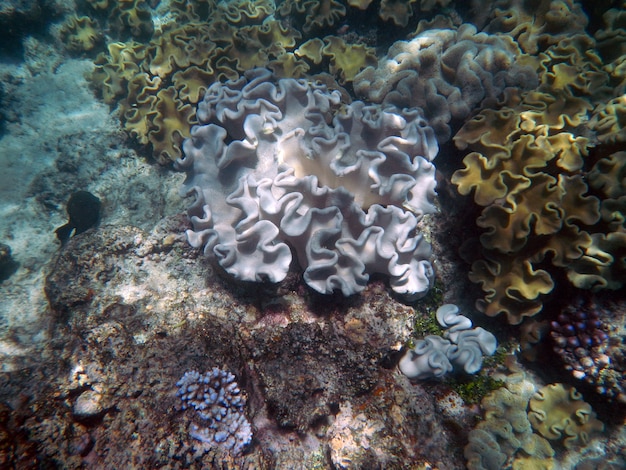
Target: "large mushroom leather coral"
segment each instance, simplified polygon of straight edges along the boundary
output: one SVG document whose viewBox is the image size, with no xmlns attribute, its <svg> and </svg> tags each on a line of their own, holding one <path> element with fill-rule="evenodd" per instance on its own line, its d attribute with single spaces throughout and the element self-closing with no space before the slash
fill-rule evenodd
<svg viewBox="0 0 626 470">
<path fill-rule="evenodd" d="M 411 298 L 424 295 L 432 283 L 433 271 L 430 261 L 430 246 L 416 228 L 422 215 L 434 212 L 435 182 L 433 160 L 438 150 L 435 134 L 417 110 L 402 112 L 390 107 L 368 106 L 361 102 L 341 103 L 341 93 L 304 80 L 286 79 L 275 80 L 268 69 L 255 69 L 239 80 L 212 84 L 198 108 L 197 116 L 201 125 L 193 128 L 190 138 L 183 143 L 184 155 L 175 165 L 188 174 L 182 192 L 194 195 L 195 201 L 188 211 L 194 228 L 187 233 L 191 244 L 200 248 L 233 276 L 241 280 L 278 282 L 285 277 L 292 260 L 291 246 L 304 273 L 304 280 L 315 290 L 326 294 L 338 290 L 347 295 L 362 291 L 371 273 L 388 275 L 392 290 Z"/>
</svg>

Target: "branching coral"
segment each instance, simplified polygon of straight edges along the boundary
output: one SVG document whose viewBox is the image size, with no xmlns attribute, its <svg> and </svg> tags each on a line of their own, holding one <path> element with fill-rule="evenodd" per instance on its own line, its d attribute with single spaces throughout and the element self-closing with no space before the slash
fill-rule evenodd
<svg viewBox="0 0 626 470">
<path fill-rule="evenodd" d="M 553 345 L 553 349 L 562 362 L 565 369 L 570 371 L 574 377 L 595 386 L 597 392 L 611 399 L 623 400 L 624 393 L 623 378 L 616 380 L 606 380 L 611 376 L 620 377 L 620 360 L 608 356 L 616 349 L 608 343 L 618 345 L 620 340 L 610 337 L 612 327 L 609 326 L 614 311 L 618 313 L 620 309 L 618 305 L 592 297 L 586 300 L 577 299 L 561 311 L 555 320 L 550 322 L 550 335 Z"/>
<path fill-rule="evenodd" d="M 195 416 L 200 420 L 190 420 L 189 435 L 198 441 L 197 445 L 205 452 L 216 446 L 226 449 L 234 455 L 239 455 L 252 438 L 251 426 L 245 415 L 246 396 L 240 389 L 233 374 L 215 367 L 203 375 L 196 371 L 187 371 L 176 384 L 179 388 L 177 394 L 183 402 L 182 408 L 195 410 Z M 201 422 L 200 426 L 195 422 Z"/>
</svg>

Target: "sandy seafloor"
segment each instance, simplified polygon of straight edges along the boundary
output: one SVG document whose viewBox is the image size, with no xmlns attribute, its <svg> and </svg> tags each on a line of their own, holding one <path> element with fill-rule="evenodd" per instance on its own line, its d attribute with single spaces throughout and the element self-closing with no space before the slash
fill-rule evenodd
<svg viewBox="0 0 626 470">
<path fill-rule="evenodd" d="M 0 468 L 421 468 L 465 469 L 463 453 L 468 431 L 481 419 L 478 405 L 446 407 L 450 388 L 437 382 L 411 384 L 395 367 L 396 353 L 409 337 L 419 303 L 408 305 L 391 296 L 383 281 L 374 281 L 359 299 L 320 300 L 296 282 L 277 295 L 257 287 L 241 286 L 220 276 L 184 239 L 186 201 L 177 194 L 184 176 L 154 163 L 136 150 L 108 106 L 96 98 L 84 75 L 94 66 L 90 59 L 68 58 L 44 41 L 28 36 L 24 38 L 24 60 L 0 62 L 5 119 L 0 142 L 0 242 L 9 245 L 18 268 L 0 287 Z M 207 370 L 216 365 L 233 371 L 248 395 L 248 412 L 255 436 L 245 455 L 234 458 L 217 450 L 202 453 L 187 432 L 189 418 L 181 411 L 175 383 L 186 370 Z M 567 449 L 557 446 L 556 468 L 626 468 L 626 435 L 622 423 L 613 421 L 583 448 Z M 470 310 L 479 291 L 465 279 L 467 267 L 446 250 L 445 223 L 435 217 L 425 222 L 433 241 L 444 300 Z M 63 250 L 53 231 L 66 222 L 65 204 L 72 191 L 88 190 L 103 200 L 101 227 L 73 239 Z M 521 367 L 530 383 L 542 385 L 550 382 L 538 366 L 510 365 L 492 372 L 507 375 Z M 510 333 L 502 323 L 494 329 L 504 343 Z M 610 406 L 600 410 L 599 418 L 610 418 Z M 311 377 L 324 383 L 317 393 Z M 44 290 L 47 275 L 51 277 L 48 296 Z M 553 381 L 569 380 L 563 373 Z"/>
</svg>

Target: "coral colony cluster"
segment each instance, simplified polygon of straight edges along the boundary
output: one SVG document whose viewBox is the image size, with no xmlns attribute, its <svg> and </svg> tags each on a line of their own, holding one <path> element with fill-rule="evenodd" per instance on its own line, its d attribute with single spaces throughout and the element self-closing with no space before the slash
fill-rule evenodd
<svg viewBox="0 0 626 470">
<path fill-rule="evenodd" d="M 244 413 L 247 399 L 240 389 L 233 374 L 215 367 L 211 371 L 201 374 L 196 371 L 187 371 L 176 384 L 179 388 L 177 394 L 183 402 L 182 409 L 195 409 L 195 416 L 202 420 L 201 426 L 192 421 L 189 428 L 189 434 L 201 443 L 201 447 L 207 450 L 214 446 L 219 446 L 230 451 L 234 455 L 239 455 L 252 438 L 252 432 L 251 427 Z"/>
<path fill-rule="evenodd" d="M 405 111 L 356 101 L 348 105 L 340 102 L 340 94 L 323 85 L 292 79 L 275 80 L 268 69 L 254 69 L 240 79 L 211 85 L 199 106 L 197 116 L 201 124 L 192 128 L 192 137 L 183 143 L 184 157 L 176 161 L 177 168 L 188 173 L 182 192 L 195 196 L 195 201 L 188 211 L 194 228 L 186 233 L 192 246 L 204 248 L 205 254 L 214 259 L 230 274 L 240 280 L 277 282 L 284 279 L 292 262 L 292 248 L 303 271 L 304 281 L 321 294 L 340 290 L 346 296 L 363 290 L 371 273 L 387 274 L 391 289 L 411 299 L 425 295 L 433 280 L 433 269 L 430 262 L 431 248 L 416 228 L 423 214 L 435 212 L 435 169 L 431 161 L 437 155 L 438 145 L 433 131 L 416 110 Z"/>
<path fill-rule="evenodd" d="M 104 102 L 116 107 L 124 129 L 160 163 L 187 173 L 180 192 L 190 197 L 188 241 L 237 280 L 276 283 L 299 266 L 305 283 L 319 293 L 341 292 L 346 296 L 362 292 L 373 274 L 383 274 L 394 292 L 411 301 L 426 295 L 434 280 L 430 245 L 418 229 L 424 215 L 435 213 L 435 158 L 443 144 L 460 162 L 449 179 L 460 195 L 471 197 L 479 212 L 474 250 L 461 253 L 469 267 L 469 279 L 483 289 L 476 308 L 489 317 L 503 316 L 509 324 L 525 326 L 537 343 L 546 338 L 538 325 L 548 324 L 555 355 L 576 378 L 587 381 L 616 402 L 625 402 L 623 333 L 607 327 L 612 312 L 602 306 L 575 303 L 550 317 L 543 304 L 562 287 L 588 291 L 621 290 L 626 282 L 626 178 L 626 152 L 618 151 L 626 141 L 625 9 L 587 8 L 595 26 L 590 34 L 587 15 L 575 0 L 499 0 L 483 11 L 449 0 L 322 0 L 173 0 L 152 8 L 142 0 L 87 0 L 88 10 L 101 18 L 97 22 L 85 16 L 68 18 L 58 33 L 70 52 L 99 51 L 91 78 Z M 539 388 L 521 372 L 505 377 L 504 385 L 483 398 L 484 419 L 470 433 L 465 455 L 469 469 L 553 468 L 552 440 L 569 449 L 587 443 L 591 434 L 604 428 L 576 390 L 558 383 Z M 205 374 L 187 372 L 177 384 L 184 409 L 195 410 L 189 433 L 205 448 L 218 445 L 238 455 L 253 436 L 244 412 L 246 400 L 231 374 L 216 367 Z M 494 334 L 473 325 L 453 304 L 439 307 L 435 316 L 445 332 L 420 339 L 400 360 L 399 369 L 411 379 L 436 378 L 457 370 L 474 375 L 497 347 Z M 381 44 L 380 22 L 411 29 L 398 41 Z M 374 12 L 379 24 L 349 22 Z"/>
<path fill-rule="evenodd" d="M 460 314 L 457 306 L 452 304 L 444 304 L 436 311 L 436 318 L 440 325 L 445 328 L 443 336 L 429 335 L 422 339 L 416 341 L 414 348 L 406 352 L 400 361 L 399 368 L 408 378 L 420 380 L 442 376 L 454 370 L 462 370 L 469 374 L 473 374 L 479 371 L 482 365 L 483 355 L 493 355 L 498 344 L 494 335 L 480 327 L 472 328 L 472 323 L 470 319 Z"/>
</svg>

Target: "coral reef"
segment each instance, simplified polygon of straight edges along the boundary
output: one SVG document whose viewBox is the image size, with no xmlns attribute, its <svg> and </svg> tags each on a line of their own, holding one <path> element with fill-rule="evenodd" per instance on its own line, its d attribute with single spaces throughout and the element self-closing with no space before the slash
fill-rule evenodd
<svg viewBox="0 0 626 470">
<path fill-rule="evenodd" d="M 195 197 L 189 213 L 194 229 L 186 233 L 193 247 L 203 247 L 205 254 L 215 259 L 228 273 L 241 280 L 278 282 L 285 278 L 292 260 L 291 247 L 296 253 L 308 285 L 323 294 L 339 290 L 346 296 L 361 291 L 372 273 L 386 274 L 393 290 L 408 297 L 419 297 L 426 293 L 433 279 L 429 244 L 415 231 L 421 216 L 434 211 L 434 167 L 430 162 L 436 155 L 438 148 L 433 132 L 416 111 L 404 112 L 356 102 L 349 105 L 341 104 L 339 92 L 330 92 L 324 85 L 289 79 L 275 81 L 267 69 L 255 69 L 239 80 L 212 84 L 199 107 L 197 115 L 202 125 L 195 127 L 183 146 L 185 156 L 176 162 L 176 167 L 188 174 L 182 191 Z"/>
<path fill-rule="evenodd" d="M 0 100 L 0 136 L 7 154 L 20 157 L 5 168 L 4 243 L 0 245 L 0 468 L 93 468 L 248 469 L 291 468 L 324 469 L 391 468 L 487 469 L 622 468 L 626 393 L 626 301 L 626 151 L 626 17 L 623 1 L 588 2 L 573 0 L 170 0 L 166 2 L 141 0 L 7 0 L 0 5 L 1 53 Z M 83 184 L 102 196 L 104 224 L 71 238 L 57 251 L 53 231 L 60 222 L 65 196 Z M 495 337 L 463 316 L 478 296 L 477 307 L 494 329 L 500 319 L 510 323 L 497 330 L 505 342 L 495 354 Z M 503 377 L 503 352 L 521 351 L 530 362 L 516 365 Z M 88 73 L 103 107 L 76 79 Z M 584 392 L 596 415 L 571 385 Z"/>
<path fill-rule="evenodd" d="M 445 328 L 443 336 L 428 335 L 423 339 L 417 340 L 414 347 L 406 352 L 399 362 L 399 367 L 402 373 L 412 379 L 421 380 L 436 377 L 440 377 L 454 370 L 462 370 L 466 373 L 473 374 L 479 371 L 482 365 L 483 355 L 493 355 L 497 346 L 496 339 L 494 335 L 480 327 L 472 328 L 472 323 L 470 319 L 460 314 L 457 306 L 452 304 L 444 304 L 436 311 L 436 318 L 440 325 Z"/>
<path fill-rule="evenodd" d="M 252 432 L 251 427 L 244 413 L 247 399 L 240 389 L 233 374 L 215 367 L 203 375 L 196 371 L 187 371 L 177 383 L 178 390 L 177 394 L 183 402 L 183 409 L 191 408 L 196 411 L 195 415 L 204 420 L 201 425 L 191 422 L 189 429 L 189 435 L 201 442 L 200 446 L 208 450 L 217 445 L 226 448 L 234 455 L 239 455 L 252 439 Z"/>
<path fill-rule="evenodd" d="M 582 400 L 582 396 L 573 387 L 568 389 L 562 384 L 551 384 L 537 389 L 533 382 L 519 368 L 519 364 L 511 363 L 507 374 L 495 374 L 504 380 L 504 386 L 486 396 L 481 403 L 484 413 L 484 419 L 469 433 L 468 442 L 464 452 L 469 470 L 485 469 L 490 470 L 502 469 L 506 461 L 512 464 L 512 468 L 533 468 L 550 469 L 555 467 L 555 453 L 548 440 L 560 440 L 567 449 L 588 445 L 592 433 L 604 430 L 604 425 L 596 418 L 591 406 Z"/>
<path fill-rule="evenodd" d="M 428 389 L 410 382 L 392 368 L 382 367 L 395 345 L 405 342 L 411 331 L 414 309 L 393 300 L 382 282 L 371 283 L 360 297 L 311 303 L 296 290 L 279 298 L 246 288 L 225 289 L 216 274 L 178 234 L 186 221 L 183 214 L 164 219 L 150 234 L 134 227 L 104 226 L 69 240 L 45 285 L 55 323 L 54 339 L 39 356 L 23 355 L 13 372 L 3 374 L 2 398 L 12 405 L 15 418 L 1 421 L 0 446 L 12 456 L 36 455 L 41 462 L 62 462 L 67 469 L 83 468 L 87 463 L 98 468 L 203 468 L 340 468 L 350 462 L 381 467 L 400 467 L 408 461 L 420 466 L 430 461 L 445 469 L 462 470 L 461 457 Z M 207 450 L 189 434 L 191 422 L 202 428 L 208 426 L 191 405 L 183 411 L 174 384 L 181 376 L 181 368 L 200 370 L 209 362 L 232 372 L 247 400 L 245 413 L 255 431 L 253 440 L 238 457 L 219 445 Z M 29 394 L 18 394 L 30 384 Z"/>
<path fill-rule="evenodd" d="M 351 43 L 332 34 L 319 38 L 310 36 L 308 32 L 331 26 L 345 14 L 345 5 L 335 1 L 313 2 L 284 2 L 276 9 L 274 2 L 265 0 L 228 2 L 174 1 L 168 11 L 158 6 L 153 13 L 142 0 L 129 2 L 91 2 L 95 10 L 107 13 L 106 24 L 114 39 L 106 45 L 107 51 L 98 55 L 92 79 L 94 86 L 107 103 L 118 108 L 125 128 L 139 143 L 149 146 L 153 156 L 160 164 L 169 164 L 180 156 L 179 147 L 195 121 L 189 110 L 199 101 L 207 85 L 217 80 L 237 79 L 240 74 L 255 67 L 267 67 L 280 77 L 301 77 L 314 66 L 317 72 L 329 72 L 342 84 L 351 82 L 356 74 L 366 66 L 377 65 L 374 50 L 361 43 Z M 305 50 L 311 41 L 324 44 L 317 53 L 324 57 L 324 61 L 314 59 L 313 64 L 299 57 L 311 58 L 307 54 L 295 55 L 294 50 Z M 76 40 L 64 32 L 60 39 L 71 48 Z M 301 30 L 308 35 L 303 42 Z M 79 31 L 82 37 L 86 35 L 83 29 Z"/>
<path fill-rule="evenodd" d="M 434 29 L 423 32 L 410 41 L 398 41 L 390 47 L 385 58 L 380 60 L 378 67 L 367 67 L 354 78 L 354 89 L 357 94 L 377 103 L 388 103 L 403 107 L 411 106 L 424 109 L 426 119 L 435 130 L 440 142 L 448 140 L 451 133 L 450 120 L 463 120 L 477 109 L 495 104 L 506 94 L 508 89 L 529 89 L 536 85 L 536 75 L 532 68 L 525 65 L 518 47 L 508 36 L 478 33 L 475 27 L 465 23 L 457 30 Z"/>
</svg>

